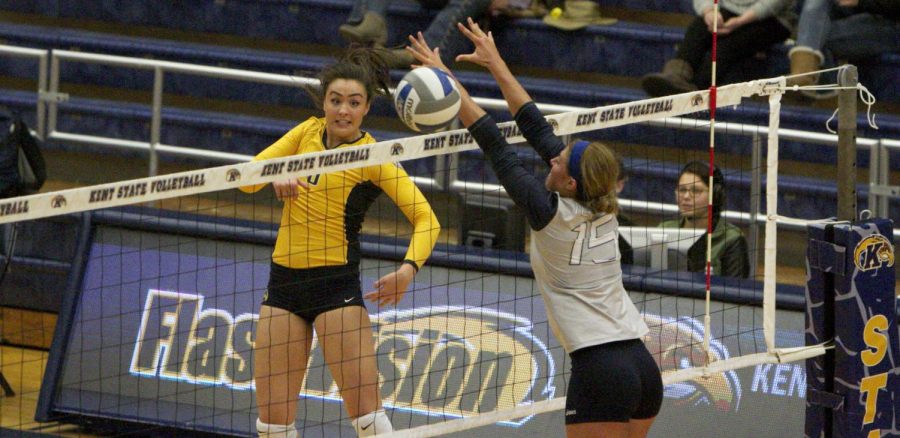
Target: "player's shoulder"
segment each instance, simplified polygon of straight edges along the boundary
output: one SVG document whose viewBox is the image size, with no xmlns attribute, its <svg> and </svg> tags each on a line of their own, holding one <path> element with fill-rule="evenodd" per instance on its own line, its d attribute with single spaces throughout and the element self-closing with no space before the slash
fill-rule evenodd
<svg viewBox="0 0 900 438">
<path fill-rule="evenodd" d="M 374 136 L 370 133 L 366 131 L 362 131 L 362 135 L 358 141 L 353 144 L 357 145 L 361 145 L 366 144 L 376 143 L 377 141 Z"/>
<path fill-rule="evenodd" d="M 299 123 L 294 129 L 300 129 L 314 131 L 320 131 L 324 130 L 325 126 L 325 119 L 322 117 L 318 117 L 312 116 L 307 119 Z"/>
<path fill-rule="evenodd" d="M 593 212 L 575 199 L 561 196 L 558 193 L 554 194 L 558 197 L 557 208 L 557 215 L 567 221 L 580 218 L 593 216 Z"/>
<path fill-rule="evenodd" d="M 316 117 L 311 117 L 295 125 L 289 132 L 289 135 L 295 137 L 304 137 L 308 135 L 314 135 L 323 131 L 325 126 L 324 120 Z"/>
</svg>

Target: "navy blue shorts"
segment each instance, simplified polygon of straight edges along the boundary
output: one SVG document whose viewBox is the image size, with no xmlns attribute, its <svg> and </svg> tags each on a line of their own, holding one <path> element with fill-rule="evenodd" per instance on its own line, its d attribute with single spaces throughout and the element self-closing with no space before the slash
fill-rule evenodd
<svg viewBox="0 0 900 438">
<path fill-rule="evenodd" d="M 565 414 L 565 424 L 572 424 L 594 422 L 627 422 L 633 419 L 647 419 L 655 417 L 660 411 L 663 395 L 663 386 L 659 368 L 642 341 L 634 339 L 581 348 L 571 353 L 572 371 L 568 387 Z"/>
<path fill-rule="evenodd" d="M 309 323 L 313 323 L 318 315 L 328 311 L 351 306 L 364 307 L 360 283 L 358 266 L 345 265 L 320 267 L 305 269 L 295 269 L 285 267 L 272 262 L 268 285 L 262 304 L 283 309 L 299 316 Z"/>
</svg>

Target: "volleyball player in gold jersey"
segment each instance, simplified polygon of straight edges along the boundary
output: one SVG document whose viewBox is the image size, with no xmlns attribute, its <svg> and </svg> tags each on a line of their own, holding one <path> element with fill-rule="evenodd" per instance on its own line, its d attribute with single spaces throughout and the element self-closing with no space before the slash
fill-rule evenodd
<svg viewBox="0 0 900 438">
<path fill-rule="evenodd" d="M 401 167 L 392 162 L 379 165 L 273 182 L 276 196 L 285 203 L 272 260 L 270 280 L 260 310 L 254 349 L 256 395 L 259 412 L 257 426 L 260 436 L 296 437 L 295 420 L 298 394 L 305 376 L 315 326 L 326 363 L 340 390 L 345 407 L 359 436 L 368 436 L 393 430 L 390 421 L 382 408 L 371 324 L 363 300 L 359 277 L 360 245 L 358 238 L 366 210 L 382 192 L 389 196 L 415 228 L 405 258 L 396 271 L 378 279 L 366 297 L 380 306 L 399 302 L 415 274 L 428 258 L 440 232 L 440 225 L 428 202 Z M 375 96 L 388 93 L 388 70 L 380 53 L 371 49 L 352 49 L 342 59 L 320 72 L 321 92 L 313 96 L 321 101 L 324 117 L 313 117 L 300 124 L 254 158 L 260 160 L 356 146 L 375 142 L 374 138 L 359 128 Z M 248 192 L 260 190 L 265 184 L 241 188 Z"/>
</svg>

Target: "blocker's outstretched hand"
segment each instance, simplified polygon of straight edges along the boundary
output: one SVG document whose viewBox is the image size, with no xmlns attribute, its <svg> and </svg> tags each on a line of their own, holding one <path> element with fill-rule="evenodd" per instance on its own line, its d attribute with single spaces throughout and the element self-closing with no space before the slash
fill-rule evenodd
<svg viewBox="0 0 900 438">
<path fill-rule="evenodd" d="M 463 61 L 471 62 L 484 67 L 490 70 L 495 67 L 502 65 L 504 62 L 500 55 L 492 36 L 491 31 L 486 33 L 480 28 L 479 24 L 470 18 L 467 18 L 467 26 L 457 22 L 457 26 L 461 33 L 467 37 L 474 44 L 475 50 L 470 54 L 464 54 L 458 55 L 456 59 L 458 62 Z"/>
<path fill-rule="evenodd" d="M 418 32 L 417 37 L 409 36 L 410 45 L 405 48 L 421 63 L 420 66 L 437 68 L 445 72 L 456 82 L 457 88 L 460 94 L 461 102 L 459 117 L 464 126 L 468 127 L 486 113 L 470 98 L 467 90 L 448 67 L 442 61 L 440 55 L 439 48 L 431 49 L 421 32 Z"/>
<path fill-rule="evenodd" d="M 422 33 L 418 32 L 416 37 L 409 35 L 408 37 L 410 44 L 404 48 L 413 55 L 421 64 L 414 64 L 412 68 L 421 67 L 430 67 L 437 68 L 451 75 L 452 77 L 452 72 L 443 62 L 440 56 L 440 50 L 437 46 L 433 49 L 430 48 Z"/>
</svg>

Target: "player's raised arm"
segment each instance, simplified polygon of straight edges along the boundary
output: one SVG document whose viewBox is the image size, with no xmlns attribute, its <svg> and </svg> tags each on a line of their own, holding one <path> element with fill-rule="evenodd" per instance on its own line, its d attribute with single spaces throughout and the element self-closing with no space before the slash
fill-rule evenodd
<svg viewBox="0 0 900 438">
<path fill-rule="evenodd" d="M 555 135 L 551 126 L 534 103 L 532 99 L 511 72 L 497 49 L 491 33 L 485 33 L 475 21 L 468 19 L 468 27 L 458 23 L 459 30 L 474 43 L 475 49 L 471 54 L 458 56 L 457 61 L 468 61 L 483 66 L 489 70 L 500 88 L 507 102 L 509 109 L 526 140 L 541 156 L 546 163 L 552 166 L 551 160 L 559 155 L 565 146 L 559 138 Z"/>
</svg>

